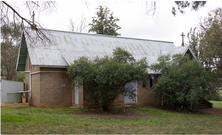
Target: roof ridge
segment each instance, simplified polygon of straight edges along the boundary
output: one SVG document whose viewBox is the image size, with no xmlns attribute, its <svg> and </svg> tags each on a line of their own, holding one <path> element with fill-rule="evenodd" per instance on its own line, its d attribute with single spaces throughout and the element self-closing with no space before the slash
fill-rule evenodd
<svg viewBox="0 0 222 135">
<path fill-rule="evenodd" d="M 139 38 L 126 37 L 122 37 L 107 35 L 98 34 L 86 33 L 74 32 L 70 31 L 60 30 L 47 29 L 43 28 L 38 28 L 41 30 L 54 31 L 58 32 L 62 32 L 76 34 L 86 35 L 95 36 L 107 37 L 114 38 L 128 39 L 137 40 L 150 41 L 159 42 L 174 43 L 172 41 L 168 41 L 156 40 L 145 39 Z M 25 28 L 29 28 L 31 27 L 27 27 Z"/>
</svg>

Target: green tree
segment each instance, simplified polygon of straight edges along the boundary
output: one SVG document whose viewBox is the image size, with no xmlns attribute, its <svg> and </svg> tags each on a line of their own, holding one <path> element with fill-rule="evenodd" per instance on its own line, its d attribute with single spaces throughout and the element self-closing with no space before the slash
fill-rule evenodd
<svg viewBox="0 0 222 135">
<path fill-rule="evenodd" d="M 148 76 L 146 58 L 139 60 L 141 61 L 136 61 L 130 53 L 120 48 L 116 48 L 113 53 L 113 57 L 95 58 L 94 60 L 90 60 L 82 56 L 79 60 L 75 60 L 73 64 L 68 67 L 68 73 L 70 78 L 79 82 L 80 85 L 83 85 L 84 91 L 89 98 L 89 101 L 94 105 L 99 107 L 103 111 L 109 110 L 111 105 L 118 95 L 121 94 L 132 96 L 133 90 L 125 89 L 125 84 L 130 82 L 134 80 L 146 80 Z"/>
<path fill-rule="evenodd" d="M 208 1 L 191 1 L 193 2 L 185 1 L 175 1 L 175 6 L 173 6 L 172 10 L 172 14 L 175 16 L 177 14 L 177 10 L 178 11 L 183 14 L 184 13 L 185 13 L 184 9 L 189 8 L 191 4 L 191 10 L 193 10 L 197 11 L 200 7 L 204 7 L 207 2 Z M 176 7 L 178 8 L 175 8 Z"/>
<path fill-rule="evenodd" d="M 15 79 L 16 81 L 20 81 L 23 82 L 25 78 L 25 72 L 21 71 L 17 71 L 17 73 Z"/>
<path fill-rule="evenodd" d="M 167 56 L 162 56 L 158 59 L 159 63 L 158 64 L 154 64 L 150 67 L 155 71 L 159 71 L 163 74 L 158 78 L 158 82 L 152 87 L 154 88 L 153 92 L 156 96 L 156 99 L 160 101 L 163 100 L 168 106 L 172 106 L 177 108 L 181 108 L 182 107 L 188 109 L 192 108 L 194 106 L 199 102 L 203 100 L 208 95 L 211 93 L 215 92 L 214 89 L 214 84 L 212 83 L 212 79 L 211 77 L 202 65 L 195 60 L 194 59 L 192 60 L 187 56 L 182 57 L 182 55 L 173 55 L 171 59 L 169 55 Z"/>
<path fill-rule="evenodd" d="M 199 43 L 200 41 L 199 48 L 199 58 L 200 60 L 209 72 L 211 72 L 211 73 L 215 79 L 215 81 L 221 88 L 222 68 L 222 60 L 221 62 L 222 56 L 222 11 L 221 7 L 210 12 L 208 17 L 204 19 L 203 23 L 200 24 L 200 30 L 199 37 L 200 35 Z"/>
<path fill-rule="evenodd" d="M 171 14 L 172 13 L 175 17 L 177 13 L 178 15 L 178 10 L 179 12 L 179 13 L 183 14 L 185 13 L 185 9 L 189 8 L 191 5 L 191 10 L 197 11 L 202 7 L 204 7 L 207 2 L 208 1 L 175 1 L 174 4 L 175 4 L 172 8 Z M 151 12 L 153 16 L 155 14 L 157 9 L 158 9 L 158 6 L 157 1 L 146 1 L 145 3 L 146 7 L 146 11 L 148 15 Z"/>
<path fill-rule="evenodd" d="M 18 46 L 20 40 L 21 34 L 22 33 L 19 25 L 17 24 L 11 23 L 8 25 L 6 24 L 1 27 L 1 34 L 2 38 L 1 47 L 1 64 L 2 76 L 5 76 L 7 80 L 14 80 L 16 75 L 16 65 L 18 53 L 19 44 Z"/>
<path fill-rule="evenodd" d="M 197 32 L 197 28 L 196 27 L 193 29 L 191 28 L 189 33 L 187 35 L 189 41 L 189 45 L 191 49 L 196 57 L 197 58 L 198 58 L 198 54 L 199 40 L 199 33 Z"/>
<path fill-rule="evenodd" d="M 96 15 L 98 16 L 94 17 L 96 16 L 92 17 L 92 23 L 88 24 L 92 27 L 89 30 L 89 32 L 95 32 L 96 34 L 111 35 L 116 36 L 121 34 L 117 33 L 117 29 L 118 30 L 122 28 L 115 22 L 119 21 L 119 19 L 113 16 L 113 11 L 110 15 L 110 10 L 106 7 L 99 6 L 97 9 Z"/>
</svg>

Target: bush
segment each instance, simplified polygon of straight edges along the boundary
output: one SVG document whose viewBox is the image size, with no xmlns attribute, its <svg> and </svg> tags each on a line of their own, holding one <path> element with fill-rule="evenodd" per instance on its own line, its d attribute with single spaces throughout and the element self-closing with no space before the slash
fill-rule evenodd
<svg viewBox="0 0 222 135">
<path fill-rule="evenodd" d="M 206 97 L 210 92 L 214 90 L 214 85 L 211 80 L 212 80 L 211 76 L 207 73 L 203 66 L 195 60 L 192 60 L 187 56 L 182 57 L 182 55 L 174 55 L 171 60 L 169 56 L 163 56 L 158 59 L 159 63 L 157 64 L 152 65 L 152 69 L 159 72 L 162 72 L 162 75 L 158 78 L 158 82 L 152 87 L 154 88 L 153 92 L 156 96 L 157 101 L 158 100 L 163 100 L 166 105 L 178 108 L 190 109 L 191 108 L 196 105 Z"/>
<path fill-rule="evenodd" d="M 140 61 L 136 61 L 130 53 L 120 48 L 116 48 L 113 53 L 113 57 L 95 58 L 94 60 L 90 60 L 85 57 L 79 59 L 74 61 L 74 64 L 68 67 L 68 73 L 70 78 L 79 82 L 80 85 L 83 85 L 85 98 L 84 100 L 90 100 L 89 104 L 95 107 L 98 106 L 103 111 L 109 110 L 111 105 L 116 98 L 120 94 L 129 94 L 130 97 L 133 93 L 132 90 L 124 88 L 125 84 L 130 82 L 134 80 L 142 80 L 142 81 L 146 80 L 148 76 L 147 69 L 147 64 L 145 59 L 141 59 Z"/>
<path fill-rule="evenodd" d="M 21 81 L 22 83 L 25 78 L 25 72 L 19 71 L 18 71 L 16 75 L 16 79 L 15 77 L 16 81 Z"/>
</svg>

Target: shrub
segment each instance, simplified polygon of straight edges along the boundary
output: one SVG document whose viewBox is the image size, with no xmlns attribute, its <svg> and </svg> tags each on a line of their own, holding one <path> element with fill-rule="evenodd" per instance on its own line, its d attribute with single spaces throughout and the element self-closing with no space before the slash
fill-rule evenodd
<svg viewBox="0 0 222 135">
<path fill-rule="evenodd" d="M 113 57 L 95 58 L 94 60 L 90 60 L 86 57 L 82 57 L 74 62 L 75 63 L 68 67 L 68 73 L 70 78 L 79 82 L 80 85 L 83 85 L 84 89 L 84 94 L 88 95 L 87 100 L 90 100 L 90 104 L 94 106 L 99 106 L 102 111 L 109 110 L 111 105 L 116 98 L 120 94 L 128 94 L 131 96 L 133 93 L 131 89 L 125 89 L 125 84 L 134 80 L 142 80 L 142 81 L 146 80 L 148 75 L 147 71 L 147 67 L 146 59 L 141 59 L 140 61 L 136 61 L 130 53 L 120 48 L 116 48 L 113 53 Z"/>
<path fill-rule="evenodd" d="M 158 59 L 159 63 L 151 66 L 153 70 L 162 72 L 162 75 L 158 78 L 158 82 L 152 87 L 154 88 L 153 92 L 156 96 L 157 101 L 158 100 L 163 100 L 166 105 L 178 108 L 181 108 L 190 109 L 201 101 L 212 91 L 214 91 L 214 85 L 211 80 L 212 80 L 211 76 L 207 73 L 203 66 L 195 60 L 192 60 L 187 56 L 182 57 L 182 55 L 174 55 L 171 60 L 170 56 L 163 56 Z"/>
<path fill-rule="evenodd" d="M 22 83 L 25 78 L 25 72 L 19 71 L 18 71 L 16 75 L 16 79 L 15 77 L 16 81 L 22 81 Z"/>
</svg>

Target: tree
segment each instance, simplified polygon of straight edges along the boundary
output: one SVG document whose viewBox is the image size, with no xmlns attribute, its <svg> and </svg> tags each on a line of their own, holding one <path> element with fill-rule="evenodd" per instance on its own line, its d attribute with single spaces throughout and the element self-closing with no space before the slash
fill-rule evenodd
<svg viewBox="0 0 222 135">
<path fill-rule="evenodd" d="M 175 16 L 177 13 L 177 11 L 181 11 L 179 12 L 183 14 L 184 13 L 185 13 L 184 9 L 190 7 L 191 4 L 191 10 L 195 10 L 196 11 L 201 7 L 206 6 L 204 5 L 208 2 L 206 1 L 191 1 L 193 2 L 185 1 L 175 1 L 175 6 L 173 6 L 172 10 L 172 14 Z M 174 7 L 176 6 L 177 8 Z"/>
<path fill-rule="evenodd" d="M 25 78 L 25 72 L 21 71 L 17 71 L 17 73 L 15 79 L 16 81 L 20 81 L 23 82 Z"/>
<path fill-rule="evenodd" d="M 207 70 L 213 77 L 214 81 L 218 88 L 218 89 L 221 88 L 222 80 L 222 64 L 221 60 L 222 56 L 222 9 L 218 8 L 209 12 L 209 16 L 205 18 L 203 22 L 200 22 L 200 24 L 199 28 L 194 28 L 193 30 L 191 29 L 189 35 L 188 33 L 190 47 L 191 47 L 195 54 Z"/>
<path fill-rule="evenodd" d="M 110 15 L 110 10 L 106 7 L 99 6 L 97 9 L 96 15 L 98 16 L 91 17 L 93 18 L 92 23 L 88 24 L 92 27 L 89 30 L 89 32 L 95 32 L 96 34 L 111 35 L 116 36 L 121 34 L 117 33 L 117 29 L 118 30 L 122 28 L 115 22 L 119 21 L 119 19 L 113 16 L 113 11 Z"/>
<path fill-rule="evenodd" d="M 197 58 L 198 58 L 198 54 L 199 40 L 199 35 L 197 31 L 197 30 L 196 26 L 193 30 L 191 27 L 190 31 L 187 35 L 189 41 L 189 45 L 191 49 L 196 57 Z"/>
<path fill-rule="evenodd" d="M 83 32 L 83 31 L 86 27 L 86 23 L 85 25 L 86 21 L 86 18 L 82 15 L 79 25 L 76 25 L 77 19 L 74 23 L 72 19 L 69 20 L 70 25 L 69 28 L 71 31 L 76 32 L 81 32 L 79 33 Z"/>
<path fill-rule="evenodd" d="M 196 105 L 197 105 L 197 103 L 203 100 L 210 93 L 215 92 L 214 89 L 214 85 L 211 77 L 202 65 L 195 60 L 194 59 L 192 60 L 187 56 L 182 57 L 182 55 L 173 55 L 171 59 L 169 55 L 167 56 L 162 56 L 158 59 L 159 63 L 158 64 L 154 64 L 150 67 L 155 71 L 157 71 L 162 73 L 162 75 L 158 78 L 158 82 L 153 86 L 153 92 L 156 96 L 156 99 L 160 101 L 163 100 L 168 106 L 172 106 L 177 108 L 181 108 L 182 107 L 186 109 L 189 109 Z"/>
<path fill-rule="evenodd" d="M 190 7 L 191 5 L 191 10 L 193 10 L 197 11 L 202 7 L 204 7 L 207 2 L 208 1 L 191 1 L 193 2 L 187 1 L 177 1 L 173 2 L 176 4 L 172 7 L 172 12 L 171 12 L 175 17 L 178 11 L 183 14 L 185 13 L 185 9 Z M 158 5 L 156 1 L 147 1 L 145 2 L 146 8 L 147 15 L 148 14 L 152 13 L 150 14 L 154 15 L 156 13 L 156 9 L 158 9 L 158 8 L 157 4 Z"/>
<path fill-rule="evenodd" d="M 83 85 L 84 91 L 88 97 L 91 104 L 99 107 L 103 111 L 109 110 L 111 105 L 116 98 L 120 94 L 124 94 L 132 96 L 133 90 L 125 89 L 125 84 L 130 82 L 134 80 L 146 80 L 148 76 L 147 69 L 147 64 L 145 59 L 141 59 L 140 61 L 136 61 L 130 53 L 120 48 L 116 48 L 113 53 L 113 57 L 106 56 L 102 58 L 95 58 L 94 60 L 90 60 L 85 57 L 81 57 L 79 60 L 75 60 L 73 64 L 68 67 L 68 73 L 70 78 L 79 82 L 79 85 Z"/>
<path fill-rule="evenodd" d="M 1 64 L 2 76 L 5 76 L 7 80 L 14 80 L 16 75 L 16 65 L 18 53 L 19 44 L 21 33 L 22 33 L 20 28 L 19 32 L 15 27 L 19 28 L 19 24 L 9 23 L 11 24 L 7 25 L 6 24 L 1 27 L 1 34 L 2 38 L 1 47 Z M 14 26 L 15 25 L 17 26 Z"/>
<path fill-rule="evenodd" d="M 221 87 L 222 69 L 222 60 L 221 62 L 222 56 L 222 11 L 221 7 L 210 12 L 209 13 L 209 17 L 205 18 L 203 23 L 200 23 L 200 28 L 199 37 L 200 35 L 199 44 L 199 58 L 200 60 L 209 72 L 211 72 L 211 73 L 215 79 L 215 81 L 219 86 L 217 87 Z"/>
<path fill-rule="evenodd" d="M 47 40 L 50 42 L 50 39 L 47 38 L 47 33 L 43 32 L 45 31 L 39 29 L 39 28 L 43 28 L 42 27 L 39 22 L 35 20 L 34 21 L 35 15 L 34 11 L 41 12 L 51 12 L 55 7 L 55 2 L 51 1 L 40 1 L 42 2 L 36 1 L 25 1 L 24 4 L 26 7 L 30 15 L 31 16 L 29 17 L 33 19 L 29 19 L 23 16 L 19 11 L 17 7 L 13 6 L 7 2 L 6 1 L 2 1 L 0 2 L 1 6 L 1 25 L 8 24 L 13 21 L 14 24 L 19 23 L 21 23 L 21 29 L 28 34 L 30 32 L 26 31 L 25 26 L 27 25 L 29 26 L 36 31 L 36 37 Z M 15 27 L 15 29 L 19 30 L 20 28 Z M 18 25 L 13 25 L 16 26 Z"/>
</svg>

